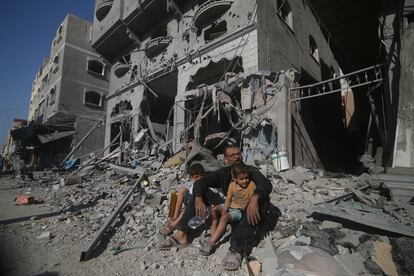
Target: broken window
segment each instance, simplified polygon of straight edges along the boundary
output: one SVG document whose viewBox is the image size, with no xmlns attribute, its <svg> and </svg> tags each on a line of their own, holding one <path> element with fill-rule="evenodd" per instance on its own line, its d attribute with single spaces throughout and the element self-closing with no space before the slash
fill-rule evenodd
<svg viewBox="0 0 414 276">
<path fill-rule="evenodd" d="M 86 91 L 84 95 L 84 103 L 85 105 L 89 105 L 99 107 L 101 107 L 102 103 L 102 97 L 100 93 L 93 91 Z"/>
<path fill-rule="evenodd" d="M 227 32 L 227 22 L 223 20 L 219 23 L 213 23 L 210 28 L 206 29 L 204 33 L 204 38 L 205 42 L 208 42 L 213 40 L 219 37 Z"/>
<path fill-rule="evenodd" d="M 131 110 L 133 109 L 130 101 L 125 101 L 127 100 L 123 101 L 122 101 L 115 105 L 116 106 L 112 109 L 111 116 L 112 117 L 113 117 L 117 115 L 125 112 L 126 111 Z"/>
<path fill-rule="evenodd" d="M 103 76 L 105 75 L 104 68 L 105 70 L 105 66 L 104 63 L 98 60 L 94 59 L 89 59 L 88 62 L 87 66 L 87 70 L 90 74 L 91 73 L 97 74 Z"/>
<path fill-rule="evenodd" d="M 319 63 L 319 54 L 317 45 L 315 39 L 310 34 L 309 39 L 309 52 L 314 59 Z"/>
<path fill-rule="evenodd" d="M 277 0 L 277 13 L 289 27 L 293 30 L 293 16 L 291 8 L 287 0 Z"/>
</svg>

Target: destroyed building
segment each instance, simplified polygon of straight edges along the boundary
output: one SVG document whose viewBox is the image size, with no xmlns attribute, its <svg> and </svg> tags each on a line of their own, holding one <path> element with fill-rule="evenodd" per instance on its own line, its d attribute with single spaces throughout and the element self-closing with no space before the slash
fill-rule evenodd
<svg viewBox="0 0 414 276">
<path fill-rule="evenodd" d="M 120 138 L 135 146 L 142 146 L 140 131 L 148 132 L 143 139 L 149 138 L 148 153 L 152 147 L 168 147 L 176 152 L 185 142 L 194 139 L 214 152 L 219 152 L 226 139 L 238 143 L 243 141 L 246 146 L 244 150 L 251 157 L 248 163 L 265 160 L 273 150 L 290 148 L 288 134 L 288 91 L 290 86 L 321 81 L 340 74 L 340 70 L 315 14 L 306 1 L 193 1 L 103 1 L 97 0 L 92 35 L 92 47 L 113 65 L 110 78 L 105 142 L 106 146 L 119 143 Z M 339 99 L 337 103 L 327 101 L 328 105 L 340 104 Z"/>
<path fill-rule="evenodd" d="M 254 2 L 232 1 L 127 1 L 102 1 L 96 0 L 91 46 L 113 65 L 110 76 L 105 144 L 110 151 L 116 149 L 120 140 L 140 149 L 168 148 L 175 152 L 186 142 L 193 139 L 217 153 L 226 139 L 243 145 L 248 162 L 268 160 L 270 151 L 286 150 L 291 164 L 322 168 L 333 171 L 361 172 L 360 157 L 366 153 L 374 157 L 378 166 L 412 166 L 412 154 L 403 154 L 410 146 L 412 131 L 405 135 L 397 135 L 398 139 L 404 139 L 394 146 L 397 121 L 398 92 L 395 86 L 398 81 L 397 62 L 390 58 L 400 50 L 393 41 L 399 38 L 399 25 L 392 21 L 404 10 L 406 14 L 409 3 L 403 10 L 397 2 L 357 4 L 358 10 L 343 1 L 327 7 L 325 1 L 262 1 Z M 367 25 L 347 22 L 341 9 L 367 21 Z M 337 36 L 347 37 L 338 42 Z M 406 161 L 398 162 L 399 156 Z"/>
<path fill-rule="evenodd" d="M 107 94 L 109 83 L 108 77 L 110 68 L 91 47 L 89 41 L 92 27 L 90 23 L 73 15 L 69 14 L 58 28 L 51 44 L 50 57 L 45 59 L 33 82 L 29 113 L 29 125 L 14 132 L 14 137 L 22 141 L 22 147 L 30 150 L 32 163 L 40 168 L 63 161 L 74 148 L 73 156 L 78 157 L 92 152 L 103 147 L 105 103 L 104 99 Z M 86 141 L 79 148 L 74 147 L 81 141 Z M 93 131 L 90 131 L 94 125 Z"/>
<path fill-rule="evenodd" d="M 0 219 L 0 239 L 4 241 L 6 271 L 40 275 L 52 273 L 78 275 L 130 275 L 234 275 L 414 275 L 414 253 L 413 98 L 414 1 L 286 0 L 240 1 L 222 0 L 201 1 L 161 0 L 97 0 L 90 42 L 103 61 L 113 65 L 108 75 L 109 89 L 107 99 L 105 142 L 98 154 L 89 156 L 76 166 L 34 172 L 34 179 L 16 183 L 7 190 L 20 192 L 19 208 L 30 208 L 29 199 L 48 209 L 47 213 Z M 172 219 L 177 198 L 176 191 L 188 181 L 186 167 L 197 156 L 207 172 L 224 165 L 219 155 L 224 144 L 235 143 L 241 146 L 245 162 L 259 168 L 271 183 L 269 212 L 263 216 L 255 237 L 258 243 L 251 252 L 243 252 L 243 260 L 237 272 L 224 272 L 231 231 L 220 242 L 209 257 L 199 254 L 209 230 L 197 228 L 190 246 L 173 242 L 171 248 L 163 248 L 162 243 L 173 238 L 163 231 Z M 71 152 L 90 145 L 87 132 L 79 142 L 71 144 Z M 271 162 L 275 152 L 283 163 Z"/>
</svg>

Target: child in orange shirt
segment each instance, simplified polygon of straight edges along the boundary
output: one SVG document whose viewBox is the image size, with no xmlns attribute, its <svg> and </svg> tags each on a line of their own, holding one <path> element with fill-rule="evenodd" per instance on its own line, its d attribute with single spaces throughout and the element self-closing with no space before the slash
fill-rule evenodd
<svg viewBox="0 0 414 276">
<path fill-rule="evenodd" d="M 216 206 L 215 207 L 212 213 L 212 218 L 211 237 L 206 244 L 204 244 L 200 250 L 200 253 L 207 256 L 211 254 L 216 243 L 225 232 L 228 223 L 240 221 L 256 188 L 256 184 L 250 180 L 249 169 L 244 163 L 237 163 L 232 166 L 232 172 L 233 180 L 229 186 L 226 199 L 224 205 Z M 221 217 L 218 221 L 218 213 L 221 213 Z"/>
</svg>

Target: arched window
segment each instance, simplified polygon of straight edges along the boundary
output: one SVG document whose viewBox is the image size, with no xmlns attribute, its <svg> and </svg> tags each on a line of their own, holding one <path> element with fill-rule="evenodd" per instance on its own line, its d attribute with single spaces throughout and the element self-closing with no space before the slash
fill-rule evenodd
<svg viewBox="0 0 414 276">
<path fill-rule="evenodd" d="M 102 105 L 102 97 L 100 93 L 93 91 L 86 91 L 84 95 L 84 104 L 96 107 L 101 107 Z"/>
<path fill-rule="evenodd" d="M 314 59 L 319 63 L 319 54 L 317 45 L 315 39 L 310 34 L 309 39 L 309 52 Z"/>
<path fill-rule="evenodd" d="M 89 59 L 88 62 L 87 67 L 87 71 L 91 73 L 97 74 L 101 76 L 104 76 L 105 74 L 105 64 L 102 62 L 98 60 L 94 59 Z"/>
<path fill-rule="evenodd" d="M 289 27 L 293 30 L 293 16 L 291 8 L 287 0 L 277 0 L 277 13 Z"/>
</svg>

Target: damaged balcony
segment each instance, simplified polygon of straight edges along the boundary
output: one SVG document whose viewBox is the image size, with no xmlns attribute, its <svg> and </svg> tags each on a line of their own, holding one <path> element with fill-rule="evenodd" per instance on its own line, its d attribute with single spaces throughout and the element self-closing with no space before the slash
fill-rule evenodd
<svg viewBox="0 0 414 276">
<path fill-rule="evenodd" d="M 124 76 L 130 69 L 130 65 L 131 66 L 129 63 L 119 62 L 114 65 L 114 73 L 116 77 L 120 78 Z"/>
<path fill-rule="evenodd" d="M 166 18 L 168 14 L 167 9 L 167 0 L 145 0 L 141 1 L 131 0 L 126 0 L 124 8 L 124 21 L 128 27 L 133 31 L 135 35 L 140 36 L 144 35 L 146 33 L 160 22 Z"/>
<path fill-rule="evenodd" d="M 193 26 L 199 30 L 217 20 L 229 10 L 233 2 L 232 0 L 210 0 L 200 6 L 196 12 L 193 19 Z"/>
<path fill-rule="evenodd" d="M 171 42 L 171 37 L 167 36 L 163 36 L 161 37 L 157 37 L 149 41 L 146 46 L 146 54 L 148 58 L 154 57 L 159 54 L 168 47 Z"/>
<path fill-rule="evenodd" d="M 98 0 L 96 6 L 96 10 L 95 15 L 98 20 L 101 21 L 104 19 L 111 9 L 113 2 L 113 0 Z"/>
<path fill-rule="evenodd" d="M 126 52 L 139 43 L 134 36 L 123 22 L 122 17 L 121 1 L 105 0 L 98 0 L 96 7 L 95 16 L 92 33 L 91 45 L 95 50 L 111 63 L 115 62 L 121 53 L 121 54 Z"/>
</svg>

